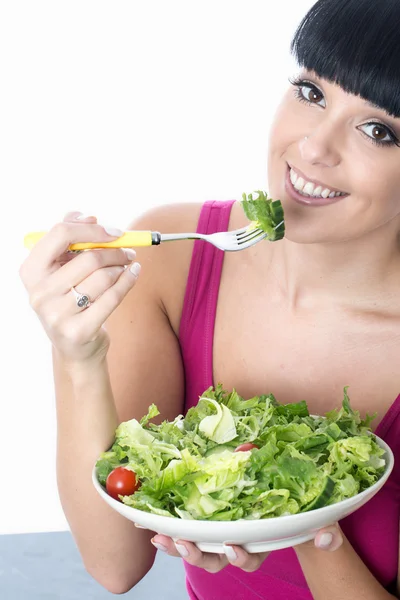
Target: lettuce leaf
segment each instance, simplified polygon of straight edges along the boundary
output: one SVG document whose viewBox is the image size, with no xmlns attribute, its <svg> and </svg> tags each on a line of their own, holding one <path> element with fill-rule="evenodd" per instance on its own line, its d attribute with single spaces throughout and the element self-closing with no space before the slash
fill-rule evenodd
<svg viewBox="0 0 400 600">
<path fill-rule="evenodd" d="M 384 452 L 378 445 L 369 426 L 375 415 L 362 420 L 358 411 L 352 410 L 346 387 L 341 408 L 330 411 L 324 416 L 311 416 L 305 401 L 282 405 L 270 394 L 244 399 L 234 390 L 228 392 L 219 384 L 204 391 L 196 406 L 188 410 L 186 416 L 179 415 L 172 422 L 164 421 L 158 426 L 150 421 L 160 413 L 154 403 L 139 423 L 136 419 L 120 423 L 113 446 L 101 455 L 96 463 L 99 480 L 104 486 L 108 475 L 117 466 L 126 465 L 136 473 L 141 486 L 133 495 L 121 497 L 123 502 L 138 509 L 174 518 L 225 520 L 269 518 L 306 511 L 351 497 L 377 482 L 385 470 Z M 238 445 L 251 441 L 257 447 L 247 451 L 234 452 Z"/>
<path fill-rule="evenodd" d="M 261 229 L 268 234 L 267 240 L 272 241 L 283 239 L 285 231 L 283 207 L 279 200 L 274 201 L 268 198 L 267 193 L 258 189 L 254 194 L 258 194 L 258 198 L 253 198 L 253 194 L 247 194 L 243 193 L 242 198 L 242 206 L 247 217 L 251 222 L 252 227 Z"/>
</svg>

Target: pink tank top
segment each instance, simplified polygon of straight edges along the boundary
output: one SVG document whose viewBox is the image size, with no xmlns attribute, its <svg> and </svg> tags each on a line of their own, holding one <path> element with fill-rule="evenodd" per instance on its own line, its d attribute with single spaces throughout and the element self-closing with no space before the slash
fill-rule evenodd
<svg viewBox="0 0 400 600">
<path fill-rule="evenodd" d="M 379 493 L 363 507 L 340 522 L 341 527 L 355 550 L 379 582 L 389 591 L 394 592 L 398 565 L 400 501 L 400 394 L 387 412 L 375 432 L 391 446 L 396 459 L 395 467 L 388 481 Z M 186 380 L 185 399 L 185 412 L 196 404 L 203 391 L 218 382 L 213 382 L 213 337 L 219 286 L 222 268 L 224 253 L 205 242 L 199 240 L 195 242 L 185 296 L 180 329 L 180 340 Z M 257 572 L 247 573 L 233 566 L 228 566 L 218 573 L 213 574 L 184 562 L 186 573 L 186 584 L 189 596 L 193 600 L 309 600 L 313 599 L 293 548 L 272 551 Z M 203 205 L 197 229 L 198 233 L 211 233 L 227 230 L 233 201 L 208 201 Z"/>
</svg>

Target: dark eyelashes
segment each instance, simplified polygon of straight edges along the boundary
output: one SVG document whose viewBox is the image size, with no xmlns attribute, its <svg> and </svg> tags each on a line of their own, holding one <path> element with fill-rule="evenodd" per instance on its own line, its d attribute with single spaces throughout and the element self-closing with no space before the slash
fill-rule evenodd
<svg viewBox="0 0 400 600">
<path fill-rule="evenodd" d="M 311 105 L 310 101 L 307 100 L 302 93 L 300 87 L 296 89 L 294 93 L 296 98 L 301 102 L 307 105 Z"/>
<path fill-rule="evenodd" d="M 295 97 L 301 102 L 309 106 L 313 104 L 303 96 L 301 89 L 302 86 L 307 86 L 318 94 L 323 94 L 321 90 L 318 87 L 308 80 L 297 77 L 289 77 L 289 83 L 295 87 Z M 390 141 L 380 141 L 373 138 L 362 132 L 368 140 L 369 140 L 378 147 L 394 145 L 400 147 L 400 141 L 396 134 L 387 126 L 382 123 L 373 121 L 365 124 L 366 125 L 375 125 L 383 128 L 387 133 L 391 139 Z"/>
<path fill-rule="evenodd" d="M 309 81 L 307 81 L 299 77 L 289 77 L 289 82 L 294 86 L 299 86 L 303 84 L 308 84 L 313 87 L 316 87 Z"/>
<path fill-rule="evenodd" d="M 293 77 L 295 78 L 289 78 L 289 82 L 295 87 L 295 97 L 301 102 L 309 106 L 313 104 L 303 96 L 301 89 L 304 85 L 308 87 L 318 94 L 323 95 L 322 91 L 316 86 L 309 81 L 304 79 Z"/>
<path fill-rule="evenodd" d="M 303 79 L 294 77 L 293 78 L 289 78 L 289 82 L 295 87 L 299 88 L 302 86 L 307 86 L 319 93 L 322 94 L 322 92 L 318 87 L 308 80 Z"/>
<path fill-rule="evenodd" d="M 380 145 L 390 145 L 391 143 L 399 147 L 400 147 L 400 141 L 394 132 L 387 126 L 381 123 L 377 122 L 369 122 L 364 125 L 377 125 L 383 128 L 391 138 L 391 142 L 380 142 L 377 140 L 368 136 L 367 136 L 371 141 L 379 146 Z"/>
</svg>

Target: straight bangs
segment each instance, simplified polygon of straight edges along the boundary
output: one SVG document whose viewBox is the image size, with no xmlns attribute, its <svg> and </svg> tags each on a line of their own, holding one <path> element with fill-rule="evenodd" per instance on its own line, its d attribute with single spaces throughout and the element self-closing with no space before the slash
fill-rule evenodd
<svg viewBox="0 0 400 600">
<path fill-rule="evenodd" d="M 358 96 L 372 103 L 394 117 L 400 117 L 400 0 L 318 0 L 301 22 L 292 40 L 291 51 L 299 66 L 314 72 L 320 77 L 337 84 L 345 91 Z"/>
</svg>

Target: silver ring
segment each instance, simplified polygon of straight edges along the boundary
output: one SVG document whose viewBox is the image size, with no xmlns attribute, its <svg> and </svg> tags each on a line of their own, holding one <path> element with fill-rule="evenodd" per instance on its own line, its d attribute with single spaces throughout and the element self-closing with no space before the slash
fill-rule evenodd
<svg viewBox="0 0 400 600">
<path fill-rule="evenodd" d="M 88 295 L 79 293 L 73 286 L 71 289 L 74 295 L 76 300 L 76 304 L 78 308 L 82 308 L 84 309 L 90 306 L 91 302 Z"/>
</svg>

